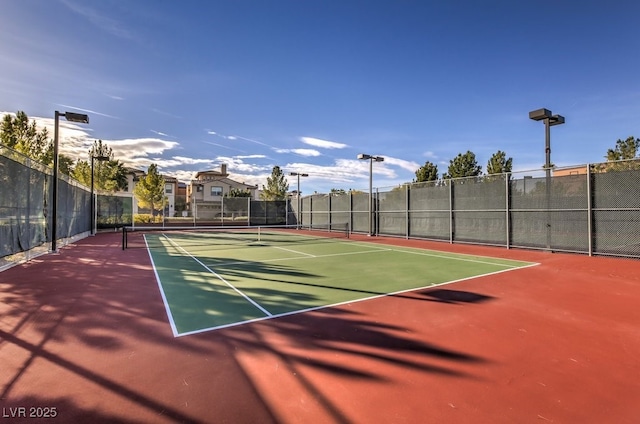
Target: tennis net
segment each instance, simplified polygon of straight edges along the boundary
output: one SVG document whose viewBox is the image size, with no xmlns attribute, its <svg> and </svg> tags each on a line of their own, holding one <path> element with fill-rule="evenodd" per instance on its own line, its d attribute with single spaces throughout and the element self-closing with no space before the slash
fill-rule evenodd
<svg viewBox="0 0 640 424">
<path fill-rule="evenodd" d="M 253 226 L 148 226 L 122 227 L 122 249 L 139 248 L 159 248 L 165 245 L 167 240 L 172 240 L 182 246 L 193 246 L 200 245 L 228 247 L 232 246 L 259 245 L 314 242 L 328 240 L 350 238 L 349 223 L 334 223 L 327 225 L 277 225 Z"/>
</svg>

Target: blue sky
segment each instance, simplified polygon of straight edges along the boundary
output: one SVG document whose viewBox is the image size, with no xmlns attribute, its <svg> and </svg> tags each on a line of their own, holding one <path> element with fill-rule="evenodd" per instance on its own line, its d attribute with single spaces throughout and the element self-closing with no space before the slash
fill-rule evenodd
<svg viewBox="0 0 640 424">
<path fill-rule="evenodd" d="M 637 28 L 640 3 L 623 0 L 530 2 L 523 1 L 285 0 L 174 1 L 154 0 L 4 0 L 0 20 L 0 113 L 21 111 L 51 129 L 54 110 L 89 113 L 90 125 L 61 125 L 61 152 L 85 159 L 93 140 L 103 139 L 126 165 L 146 170 L 150 163 L 157 163 L 163 173 L 187 181 L 196 171 L 218 169 L 223 162 L 235 180 L 262 186 L 276 164 L 287 173 L 303 171 L 302 193 L 368 188 L 369 164 L 356 158 L 359 153 L 385 156 L 385 163 L 374 163 L 374 187 L 388 187 L 413 180 L 416 170 L 427 161 L 437 164 L 441 175 L 456 155 L 471 150 L 484 171 L 489 157 L 500 149 L 513 158 L 514 170 L 539 169 L 545 161 L 543 124 L 529 120 L 528 111 L 544 107 L 564 116 L 567 124 L 551 128 L 552 161 L 557 167 L 602 161 L 617 139 L 640 135 L 640 39 Z M 296 189 L 296 177 L 288 177 L 291 190 Z"/>
</svg>

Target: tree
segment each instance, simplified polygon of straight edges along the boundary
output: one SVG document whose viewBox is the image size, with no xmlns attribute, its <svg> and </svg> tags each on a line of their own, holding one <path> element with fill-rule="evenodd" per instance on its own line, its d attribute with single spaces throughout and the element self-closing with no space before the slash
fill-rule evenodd
<svg viewBox="0 0 640 424">
<path fill-rule="evenodd" d="M 487 175 L 501 174 L 506 173 L 510 173 L 512 170 L 512 166 L 513 158 L 506 158 L 506 153 L 499 150 L 491 156 L 488 162 L 486 171 Z"/>
<path fill-rule="evenodd" d="M 282 171 L 279 166 L 273 166 L 271 177 L 267 177 L 267 186 L 263 185 L 260 196 L 262 200 L 284 200 L 289 189 L 289 185 Z"/>
<path fill-rule="evenodd" d="M 1 139 L 3 144 L 27 156 L 40 162 L 45 162 L 49 142 L 46 128 L 40 131 L 37 130 L 35 121 L 30 122 L 26 113 L 22 111 L 18 111 L 14 117 L 9 114 L 5 115 L 2 122 Z"/>
<path fill-rule="evenodd" d="M 592 166 L 592 172 L 598 172 L 619 171 L 640 169 L 640 161 L 634 161 L 640 147 L 640 139 L 631 136 L 624 140 L 617 139 L 615 149 L 608 149 L 605 158 L 607 159 L 607 163 L 597 164 Z"/>
<path fill-rule="evenodd" d="M 477 164 L 475 154 L 468 150 L 465 154 L 458 154 L 455 159 L 450 160 L 450 164 L 447 173 L 443 175 L 444 179 L 467 177 L 476 176 L 480 175 L 482 171 L 482 167 Z"/>
<path fill-rule="evenodd" d="M 91 157 L 107 157 L 108 161 L 99 161 L 94 159 L 94 187 L 99 190 L 115 192 L 116 191 L 125 190 L 127 187 L 127 172 L 122 162 L 115 159 L 112 149 L 106 144 L 103 144 L 102 140 L 95 140 L 93 147 L 88 151 L 89 161 L 80 160 L 78 161 L 72 174 L 75 179 L 87 186 L 90 186 L 91 180 Z"/>
<path fill-rule="evenodd" d="M 415 173 L 416 177 L 415 182 L 423 182 L 436 181 L 438 178 L 438 167 L 434 164 L 429 161 L 426 161 L 424 166 L 420 167 Z"/>
<path fill-rule="evenodd" d="M 640 139 L 631 136 L 624 140 L 618 139 L 616 143 L 616 147 L 613 149 L 608 149 L 606 157 L 607 161 L 615 161 L 635 158 L 640 147 Z"/>
<path fill-rule="evenodd" d="M 133 192 L 140 206 L 144 208 L 150 208 L 153 216 L 155 216 L 156 207 L 162 208 L 164 205 L 165 195 L 164 197 L 165 181 L 162 175 L 158 173 L 157 166 L 156 164 L 151 164 L 148 169 L 147 174 L 138 181 L 134 188 Z"/>
<path fill-rule="evenodd" d="M 22 111 L 18 111 L 14 117 L 10 114 L 4 115 L 0 128 L 0 142 L 10 148 L 19 152 L 32 159 L 45 165 L 53 165 L 54 141 L 50 139 L 46 127 L 38 131 L 35 121 L 30 121 L 26 113 Z M 61 173 L 71 175 L 73 168 L 73 159 L 63 154 L 59 154 L 58 166 Z"/>
</svg>

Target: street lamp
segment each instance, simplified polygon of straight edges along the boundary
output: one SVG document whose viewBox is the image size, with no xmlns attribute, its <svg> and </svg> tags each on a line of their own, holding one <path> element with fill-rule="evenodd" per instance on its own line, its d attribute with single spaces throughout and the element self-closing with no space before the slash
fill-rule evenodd
<svg viewBox="0 0 640 424">
<path fill-rule="evenodd" d="M 552 112 L 547 109 L 543 108 L 529 112 L 529 118 L 536 121 L 543 121 L 545 125 L 545 169 L 547 213 L 547 249 L 551 248 L 551 221 L 550 216 L 551 176 L 550 172 L 552 167 L 550 155 L 551 155 L 550 138 L 550 126 L 560 125 L 565 123 L 565 118 L 560 115 L 552 115 Z"/>
<path fill-rule="evenodd" d="M 546 155 L 545 168 L 549 174 L 551 167 L 551 163 L 550 156 L 551 152 L 550 143 L 550 127 L 553 126 L 563 124 L 565 123 L 565 118 L 560 115 L 552 115 L 552 112 L 546 109 L 542 108 L 529 113 L 529 118 L 536 121 L 544 121 L 545 125 L 545 151 Z"/>
<path fill-rule="evenodd" d="M 55 253 L 57 250 L 56 244 L 57 234 L 57 209 L 58 175 L 58 155 L 59 133 L 59 117 L 63 116 L 68 121 L 89 124 L 89 119 L 88 115 L 69 112 L 61 113 L 55 110 L 54 139 L 53 166 L 52 206 L 51 227 L 51 251 Z"/>
<path fill-rule="evenodd" d="M 91 218 L 91 235 L 95 235 L 96 231 L 96 200 L 94 197 L 94 160 L 101 161 L 108 161 L 110 158 L 107 156 L 100 155 L 98 156 L 93 156 L 92 154 L 91 159 Z"/>
<path fill-rule="evenodd" d="M 298 229 L 300 228 L 301 208 L 300 189 L 300 177 L 308 177 L 309 175 L 305 173 L 290 172 L 290 176 L 297 176 L 297 220 L 296 224 Z"/>
<path fill-rule="evenodd" d="M 372 179 L 373 162 L 380 162 L 384 161 L 384 157 L 380 156 L 376 156 L 365 154 L 358 154 L 357 158 L 360 160 L 370 160 L 369 175 L 369 232 L 368 236 L 372 236 L 374 232 L 373 229 L 373 220 L 372 218 L 373 214 L 373 210 Z"/>
</svg>

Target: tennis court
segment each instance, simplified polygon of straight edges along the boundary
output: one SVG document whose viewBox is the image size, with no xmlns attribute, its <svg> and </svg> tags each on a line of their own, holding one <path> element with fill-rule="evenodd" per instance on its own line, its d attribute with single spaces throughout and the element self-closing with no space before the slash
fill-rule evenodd
<svg viewBox="0 0 640 424">
<path fill-rule="evenodd" d="M 50 422 L 194 423 L 243 422 L 278 423 L 427 422 L 468 423 L 558 422 L 567 423 L 606 422 L 637 423 L 638 376 L 640 271 L 638 261 L 360 235 L 298 231 L 284 241 L 282 234 L 215 234 L 182 233 L 173 230 L 129 233 L 129 249 L 122 250 L 122 234 L 108 231 L 63 247 L 60 254 L 48 255 L 0 273 L 0 347 L 2 406 L 7 415 L 49 409 L 57 414 Z M 277 318 L 247 308 L 248 300 L 202 266 L 200 261 Z M 11 422 L 32 422 L 32 417 L 16 417 Z M 168 316 L 178 324 L 178 331 L 172 331 Z"/>
<path fill-rule="evenodd" d="M 143 229 L 142 234 L 135 234 L 148 249 L 174 336 L 181 336 L 353 302 L 384 296 L 398 296 L 405 292 L 535 265 L 535 263 L 487 257 L 440 252 L 414 248 L 387 246 L 348 239 L 344 231 L 309 231 L 286 227 L 239 227 L 237 228 Z M 136 243 L 130 233 L 127 237 L 129 249 Z"/>
</svg>

